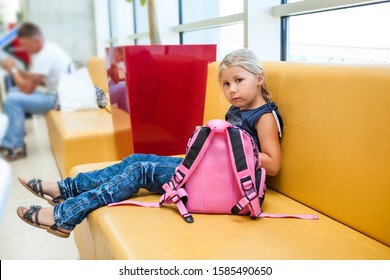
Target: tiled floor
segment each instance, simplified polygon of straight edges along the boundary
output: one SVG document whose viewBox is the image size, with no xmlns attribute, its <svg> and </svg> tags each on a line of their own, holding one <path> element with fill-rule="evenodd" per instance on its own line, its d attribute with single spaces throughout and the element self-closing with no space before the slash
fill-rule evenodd
<svg viewBox="0 0 390 280">
<path fill-rule="evenodd" d="M 73 234 L 67 239 L 60 238 L 52 235 L 43 230 L 28 225 L 19 219 L 16 213 L 17 206 L 27 206 L 35 204 L 44 206 L 47 202 L 36 197 L 21 186 L 17 179 L 19 177 L 29 179 L 35 177 L 48 181 L 56 181 L 60 179 L 60 175 L 50 147 L 45 120 L 43 116 L 36 116 L 26 120 L 26 130 L 27 134 L 25 139 L 27 146 L 28 157 L 11 163 L 13 179 L 4 212 L 0 214 L 0 260 L 47 260 L 51 259 L 58 260 L 74 260 L 79 259 L 79 255 L 73 239 Z"/>
</svg>

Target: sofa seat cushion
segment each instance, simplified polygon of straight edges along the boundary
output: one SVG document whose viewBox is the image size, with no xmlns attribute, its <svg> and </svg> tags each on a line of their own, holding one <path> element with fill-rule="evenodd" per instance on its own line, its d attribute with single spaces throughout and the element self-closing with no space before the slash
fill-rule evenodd
<svg viewBox="0 0 390 280">
<path fill-rule="evenodd" d="M 95 162 L 117 160 L 115 144 L 114 132 L 110 113 L 103 109 L 97 110 L 90 110 L 74 112 L 64 112 L 53 110 L 46 115 L 46 120 L 52 149 L 56 159 L 58 167 L 63 178 L 68 176 L 72 167 L 81 164 Z"/>
<path fill-rule="evenodd" d="M 389 247 L 303 205 L 275 191 L 268 189 L 263 209 L 267 213 L 307 214 L 319 214 L 319 220 L 280 219 L 265 218 L 254 220 L 247 216 L 194 214 L 195 223 L 191 224 L 184 222 L 175 206 L 165 206 L 160 209 L 131 206 L 102 207 L 89 214 L 86 220 L 77 227 L 74 233 L 75 241 L 82 259 L 190 259 L 347 259 L 390 259 Z M 71 170 L 71 177 L 80 172 L 103 168 L 115 162 L 77 166 Z M 160 195 L 154 195 L 142 190 L 134 199 L 145 201 L 158 201 Z"/>
</svg>

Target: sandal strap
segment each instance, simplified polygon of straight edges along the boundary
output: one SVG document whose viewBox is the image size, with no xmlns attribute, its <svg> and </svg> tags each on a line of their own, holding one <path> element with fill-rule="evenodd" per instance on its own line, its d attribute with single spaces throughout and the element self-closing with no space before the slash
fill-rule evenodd
<svg viewBox="0 0 390 280">
<path fill-rule="evenodd" d="M 63 234 L 70 234 L 67 232 L 65 232 L 58 229 L 59 227 L 56 223 L 56 222 L 51 226 L 50 227 L 51 230 L 59 232 Z"/>
<path fill-rule="evenodd" d="M 58 230 L 58 225 L 55 223 L 49 228 L 55 231 L 56 230 Z"/>
<path fill-rule="evenodd" d="M 34 206 L 31 206 L 29 210 L 28 210 L 23 214 L 23 218 L 27 220 L 27 221 L 31 223 L 35 223 L 36 225 L 40 226 L 39 220 L 38 217 L 39 211 L 40 211 L 42 207 L 40 206 L 32 205 Z M 35 213 L 35 222 L 32 218 L 32 217 Z"/>
<path fill-rule="evenodd" d="M 37 179 L 34 178 L 29 181 L 26 185 L 32 189 L 34 193 L 35 193 L 41 197 L 45 197 L 46 194 L 44 193 L 41 179 Z M 64 199 L 62 195 L 60 195 L 55 198 L 52 199 L 52 202 L 56 204 L 57 204 L 61 201 L 60 200 Z"/>
<path fill-rule="evenodd" d="M 32 179 L 26 184 L 31 187 L 33 191 L 42 197 L 44 197 L 44 194 L 42 184 L 42 180 L 40 179 L 34 179 L 36 178 Z"/>
<path fill-rule="evenodd" d="M 65 198 L 61 197 L 63 196 L 61 195 L 57 196 L 56 198 L 52 199 L 52 202 L 56 204 L 59 203 L 60 200 Z"/>
</svg>

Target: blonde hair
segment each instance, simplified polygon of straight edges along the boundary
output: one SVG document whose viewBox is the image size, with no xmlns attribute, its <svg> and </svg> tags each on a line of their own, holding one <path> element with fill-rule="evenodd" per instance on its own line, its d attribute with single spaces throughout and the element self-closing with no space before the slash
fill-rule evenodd
<svg viewBox="0 0 390 280">
<path fill-rule="evenodd" d="M 261 65 L 260 61 L 256 55 L 251 51 L 247 49 L 240 49 L 230 53 L 226 55 L 220 63 L 218 70 L 218 79 L 221 83 L 221 72 L 225 69 L 229 67 L 241 67 L 256 76 L 263 75 L 264 77 L 264 82 L 261 87 L 261 93 L 263 97 L 267 102 L 271 100 L 271 96 L 266 85 L 265 79 L 265 75 Z"/>
</svg>

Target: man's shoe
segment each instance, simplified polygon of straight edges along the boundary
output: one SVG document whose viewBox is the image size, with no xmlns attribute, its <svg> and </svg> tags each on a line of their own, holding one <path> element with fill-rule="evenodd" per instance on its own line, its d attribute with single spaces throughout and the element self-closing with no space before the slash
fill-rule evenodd
<svg viewBox="0 0 390 280">
<path fill-rule="evenodd" d="M 9 149 L 4 153 L 2 155 L 3 158 L 8 161 L 14 161 L 16 160 L 27 156 L 26 147 L 25 145 L 23 148 L 15 149 Z"/>
</svg>

